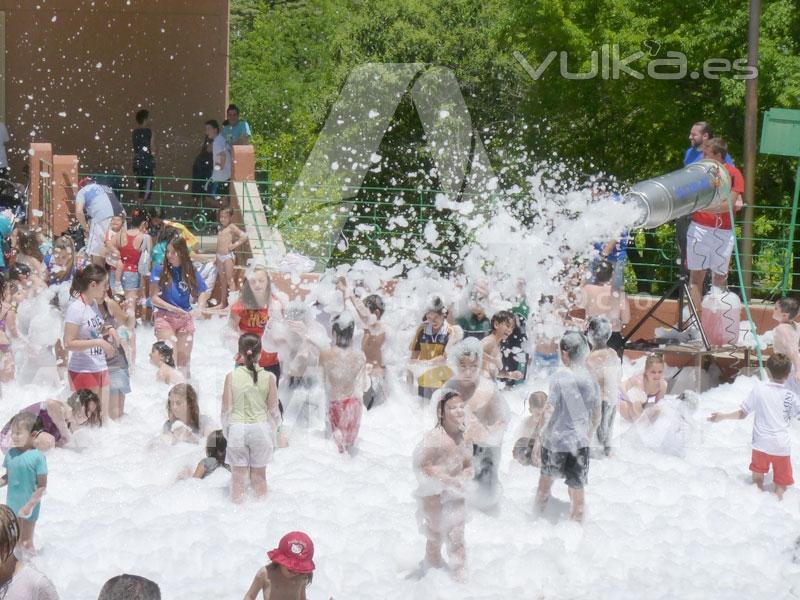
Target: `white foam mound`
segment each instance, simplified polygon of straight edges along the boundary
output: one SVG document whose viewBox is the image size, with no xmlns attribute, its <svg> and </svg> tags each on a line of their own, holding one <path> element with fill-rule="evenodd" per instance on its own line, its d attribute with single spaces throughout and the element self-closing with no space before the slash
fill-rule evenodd
<svg viewBox="0 0 800 600">
<path fill-rule="evenodd" d="M 563 598 L 630 599 L 652 598 L 753 599 L 788 598 L 799 591 L 797 568 L 791 562 L 791 547 L 800 530 L 799 493 L 791 488 L 782 503 L 749 485 L 750 421 L 709 424 L 704 419 L 711 410 L 733 410 L 753 385 L 749 378 L 704 394 L 696 414 L 703 442 L 681 458 L 652 451 L 637 436 L 622 432 L 616 458 L 591 462 L 587 517 L 583 528 L 567 521 L 567 492 L 561 481 L 554 486 L 555 499 L 543 517 L 532 519 L 532 501 L 539 470 L 512 462 L 513 433 L 520 421 L 524 394 L 515 392 L 507 398 L 515 414 L 506 435 L 500 472 L 504 493 L 497 516 L 473 511 L 466 530 L 469 582 L 455 585 L 445 573 L 432 571 L 421 579 L 407 578 L 424 554 L 424 540 L 417 527 L 412 451 L 435 419 L 430 411 L 418 409 L 406 395 L 394 393 L 388 404 L 364 415 L 356 457 L 342 457 L 321 433 L 293 438 L 291 447 L 277 451 L 268 471 L 268 500 L 236 507 L 228 500 L 228 474 L 218 471 L 206 480 L 174 481 L 178 471 L 204 457 L 204 448 L 186 445 L 148 449 L 148 442 L 159 433 L 165 418 L 166 386 L 152 384 L 152 368 L 142 362 L 153 339 L 151 330 L 141 328 L 138 333 L 139 365 L 124 420 L 101 431 L 81 431 L 76 449 L 57 449 L 49 454 L 49 483 L 36 533 L 38 567 L 53 580 L 64 600 L 95 598 L 107 578 L 124 572 L 140 574 L 159 582 L 164 599 L 240 599 L 282 534 L 297 529 L 309 532 L 315 543 L 317 568 L 309 597 L 341 600 Z M 192 369 L 199 385 L 202 413 L 218 417 L 223 378 L 231 363 L 231 353 L 218 344 L 221 322 L 199 322 Z M 52 392 L 42 387 L 6 386 L 0 416 L 8 419 L 16 409 Z M 796 426 L 792 435 L 797 449 L 800 436 Z"/>
</svg>

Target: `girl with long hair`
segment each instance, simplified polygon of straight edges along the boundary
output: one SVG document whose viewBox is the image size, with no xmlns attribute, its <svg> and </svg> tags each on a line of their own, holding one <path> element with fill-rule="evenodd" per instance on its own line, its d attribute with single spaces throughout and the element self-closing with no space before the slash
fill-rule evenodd
<svg viewBox="0 0 800 600">
<path fill-rule="evenodd" d="M 193 344 L 192 337 L 195 330 L 193 314 L 197 314 L 205 308 L 210 294 L 202 277 L 194 268 L 186 242 L 180 237 L 174 237 L 168 242 L 163 264 L 154 266 L 151 273 L 151 300 L 155 310 L 155 332 L 157 340 L 173 342 L 176 366 L 183 371 L 186 377 L 190 379 L 190 361 Z M 197 309 L 193 312 L 192 303 L 197 303 Z"/>
<path fill-rule="evenodd" d="M 105 267 L 91 264 L 75 274 L 70 291 L 72 300 L 65 312 L 63 346 L 70 354 L 67 366 L 70 384 L 73 391 L 89 389 L 100 397 L 102 418 L 106 419 L 109 414 L 109 373 L 106 359 L 114 356 L 119 340 L 114 328 L 107 326 L 100 310 L 99 303 L 103 301 L 108 287 L 108 277 Z"/>
</svg>

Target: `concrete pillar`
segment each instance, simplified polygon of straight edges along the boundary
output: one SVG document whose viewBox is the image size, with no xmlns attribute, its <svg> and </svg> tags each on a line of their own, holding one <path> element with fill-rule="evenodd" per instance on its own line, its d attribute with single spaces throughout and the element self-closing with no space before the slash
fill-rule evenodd
<svg viewBox="0 0 800 600">
<path fill-rule="evenodd" d="M 43 209 L 43 200 L 41 196 L 42 187 L 42 171 L 46 169 L 52 172 L 52 145 L 49 143 L 31 143 L 29 154 L 30 184 L 30 198 L 27 217 L 29 225 L 38 225 Z M 48 185 L 52 185 L 52 180 Z"/>
<path fill-rule="evenodd" d="M 53 208 L 52 219 L 52 231 L 54 236 L 59 235 L 66 231 L 74 214 L 74 202 L 78 187 L 78 173 L 79 165 L 77 155 L 53 155 L 53 183 L 52 204 Z"/>
</svg>

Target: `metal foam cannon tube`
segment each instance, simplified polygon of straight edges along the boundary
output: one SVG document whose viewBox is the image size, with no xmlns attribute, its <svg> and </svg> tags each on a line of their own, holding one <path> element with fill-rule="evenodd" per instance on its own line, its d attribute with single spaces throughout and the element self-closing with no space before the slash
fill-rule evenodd
<svg viewBox="0 0 800 600">
<path fill-rule="evenodd" d="M 636 183 L 624 197 L 624 202 L 629 204 L 641 214 L 634 227 L 653 228 L 717 203 L 723 198 L 729 198 L 731 191 L 731 180 L 727 168 L 713 160 L 703 159 L 678 170 L 659 177 Z"/>
</svg>

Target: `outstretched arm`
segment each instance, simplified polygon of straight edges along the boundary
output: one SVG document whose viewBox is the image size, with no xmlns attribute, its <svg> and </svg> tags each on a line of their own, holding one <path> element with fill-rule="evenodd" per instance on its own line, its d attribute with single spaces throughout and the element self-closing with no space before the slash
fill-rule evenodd
<svg viewBox="0 0 800 600">
<path fill-rule="evenodd" d="M 708 417 L 708 421 L 713 422 L 718 422 L 724 420 L 740 420 L 746 418 L 747 414 L 741 408 L 739 410 L 727 413 L 714 412 Z"/>
</svg>

